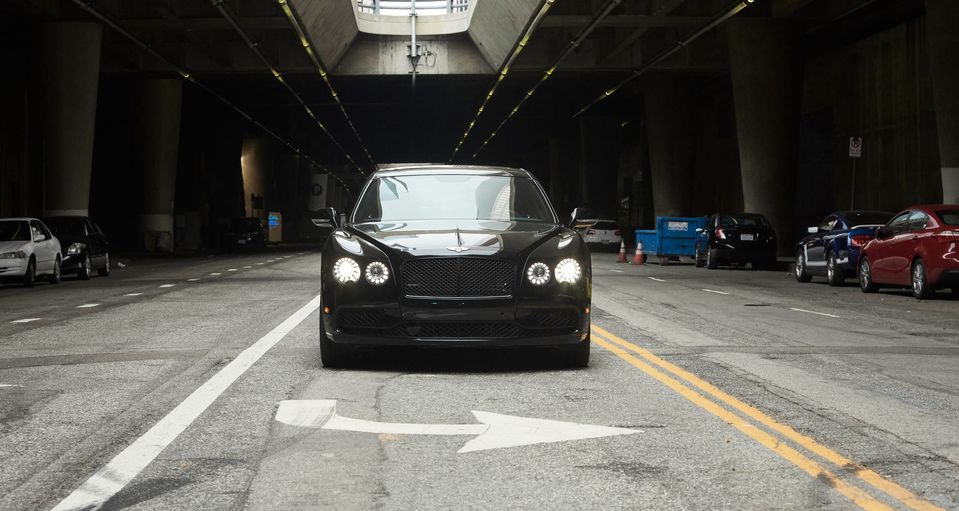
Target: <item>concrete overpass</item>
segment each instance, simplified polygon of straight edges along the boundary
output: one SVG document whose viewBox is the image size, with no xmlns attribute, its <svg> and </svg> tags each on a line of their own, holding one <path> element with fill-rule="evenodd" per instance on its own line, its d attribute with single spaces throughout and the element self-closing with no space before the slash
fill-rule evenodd
<svg viewBox="0 0 959 511">
<path fill-rule="evenodd" d="M 785 255 L 799 232 L 832 210 L 851 207 L 894 210 L 913 202 L 959 202 L 959 68 L 958 7 L 948 0 L 760 0 L 742 3 L 723 0 L 472 0 L 436 10 L 424 0 L 418 16 L 378 9 L 374 2 L 287 0 L 146 1 L 10 0 L 0 5 L 1 51 L 8 70 L 0 97 L 0 216 L 88 213 L 98 219 L 121 247 L 156 249 L 157 236 L 173 236 L 177 251 L 214 247 L 217 233 L 232 217 L 284 212 L 287 240 L 310 236 L 306 221 L 314 175 L 328 176 L 328 202 L 344 209 L 372 165 L 402 161 L 470 162 L 524 166 L 541 177 L 561 213 L 583 204 L 619 217 L 624 226 L 648 226 L 657 214 L 703 215 L 720 209 L 766 213 L 777 226 Z M 855 170 L 847 151 L 849 137 L 862 137 L 864 150 Z M 415 25 L 417 59 L 409 59 Z"/>
</svg>

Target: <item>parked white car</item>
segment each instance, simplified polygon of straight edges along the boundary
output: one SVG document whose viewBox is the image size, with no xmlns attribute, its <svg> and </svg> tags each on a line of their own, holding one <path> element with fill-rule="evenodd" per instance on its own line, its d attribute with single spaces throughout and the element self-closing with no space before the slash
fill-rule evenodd
<svg viewBox="0 0 959 511">
<path fill-rule="evenodd" d="M 620 244 L 622 240 L 622 231 L 614 220 L 605 220 L 601 219 L 581 231 L 584 240 L 593 251 L 599 248 L 616 251 L 620 248 Z"/>
<path fill-rule="evenodd" d="M 33 218 L 0 218 L 0 280 L 17 280 L 27 287 L 32 287 L 37 277 L 44 276 L 49 283 L 54 284 L 60 283 L 60 271 L 62 258 L 60 242 L 40 220 Z"/>
</svg>

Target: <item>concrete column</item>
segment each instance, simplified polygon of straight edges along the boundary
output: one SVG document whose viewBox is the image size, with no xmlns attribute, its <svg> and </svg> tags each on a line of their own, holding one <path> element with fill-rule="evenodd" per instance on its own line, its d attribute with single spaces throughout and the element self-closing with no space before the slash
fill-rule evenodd
<svg viewBox="0 0 959 511">
<path fill-rule="evenodd" d="M 267 209 L 271 207 L 273 181 L 271 144 L 268 140 L 261 138 L 248 138 L 243 141 L 241 157 L 241 165 L 246 216 L 256 216 L 265 222 L 267 218 Z M 252 195 L 263 198 L 263 209 L 254 208 Z"/>
<path fill-rule="evenodd" d="M 746 211 L 767 215 L 778 235 L 780 255 L 791 254 L 797 233 L 794 217 L 796 171 L 797 167 L 801 97 L 802 63 L 799 44 L 802 32 L 793 24 L 764 18 L 736 18 L 727 23 L 733 92 L 743 191 L 743 204 Z"/>
<path fill-rule="evenodd" d="M 173 250 L 174 217 L 174 206 L 178 157 L 182 98 L 182 82 L 178 79 L 156 79 L 144 82 L 137 106 L 137 147 L 136 167 L 141 174 L 141 205 L 140 226 L 145 246 L 148 250 L 165 252 Z"/>
<path fill-rule="evenodd" d="M 959 93 L 959 29 L 959 3 L 954 0 L 926 0 L 926 24 L 929 43 L 930 69 L 935 105 L 942 181 L 943 203 L 952 204 L 959 204 Z"/>
<path fill-rule="evenodd" d="M 653 79 L 645 93 L 645 108 L 650 165 L 651 169 L 653 206 L 656 216 L 682 216 L 690 214 L 689 205 L 693 184 L 692 177 L 694 164 L 695 130 L 691 91 L 686 83 L 677 78 L 664 78 Z"/>
<path fill-rule="evenodd" d="M 41 116 L 44 178 L 44 209 L 46 215 L 88 215 L 102 33 L 100 24 L 88 23 L 52 23 L 42 25 L 39 30 L 38 53 L 37 100 Z"/>
</svg>

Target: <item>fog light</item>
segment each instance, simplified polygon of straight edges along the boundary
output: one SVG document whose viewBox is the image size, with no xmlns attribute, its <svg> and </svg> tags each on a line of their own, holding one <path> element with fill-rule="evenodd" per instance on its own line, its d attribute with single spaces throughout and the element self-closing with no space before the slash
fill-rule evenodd
<svg viewBox="0 0 959 511">
<path fill-rule="evenodd" d="M 527 271 L 527 279 L 533 284 L 539 286 L 546 284 L 550 279 L 550 271 L 548 266 L 540 261 L 530 266 Z"/>
<path fill-rule="evenodd" d="M 354 260 L 350 258 L 342 258 L 337 260 L 333 267 L 333 277 L 340 283 L 353 283 L 358 282 L 361 274 L 361 270 L 359 264 Z"/>
<path fill-rule="evenodd" d="M 366 268 L 365 277 L 368 282 L 373 285 L 383 285 L 389 278 L 390 273 L 388 268 L 383 262 L 375 261 L 369 264 Z"/>
<path fill-rule="evenodd" d="M 567 258 L 558 263 L 555 269 L 555 275 L 558 282 L 566 284 L 572 284 L 577 282 L 582 275 L 582 270 L 580 265 L 575 259 Z"/>
</svg>

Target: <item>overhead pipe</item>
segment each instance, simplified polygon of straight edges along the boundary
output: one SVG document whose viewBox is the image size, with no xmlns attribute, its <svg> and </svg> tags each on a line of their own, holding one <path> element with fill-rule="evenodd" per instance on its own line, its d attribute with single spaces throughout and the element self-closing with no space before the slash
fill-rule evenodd
<svg viewBox="0 0 959 511">
<path fill-rule="evenodd" d="M 579 47 L 582 43 L 616 7 L 621 4 L 623 0 L 608 0 L 607 4 L 597 12 L 568 44 L 564 50 L 554 59 L 544 72 L 540 79 L 520 100 L 509 113 L 490 134 L 473 154 L 471 158 L 476 158 L 479 154 L 518 111 L 523 105 L 536 91 L 542 84 L 550 78 L 560 64 Z"/>
<path fill-rule="evenodd" d="M 146 52 L 175 71 L 185 80 L 214 97 L 237 113 L 249 122 L 297 154 L 305 158 L 312 164 L 343 185 L 352 198 L 353 194 L 346 182 L 342 180 L 339 176 L 328 169 L 299 148 L 254 118 L 248 113 L 206 85 L 196 79 L 193 74 L 176 64 L 155 50 L 150 46 L 84 0 L 71 0 L 74 4 L 107 26 L 132 42 L 142 50 Z"/>
<path fill-rule="evenodd" d="M 661 52 L 649 62 L 632 72 L 630 76 L 606 91 L 594 100 L 583 107 L 572 116 L 574 118 L 578 117 L 597 104 L 616 93 L 624 86 L 644 74 L 653 67 L 684 48 L 704 34 L 737 14 L 756 0 L 744 0 L 716 17 L 689 36 L 680 40 L 670 48 Z"/>
</svg>

